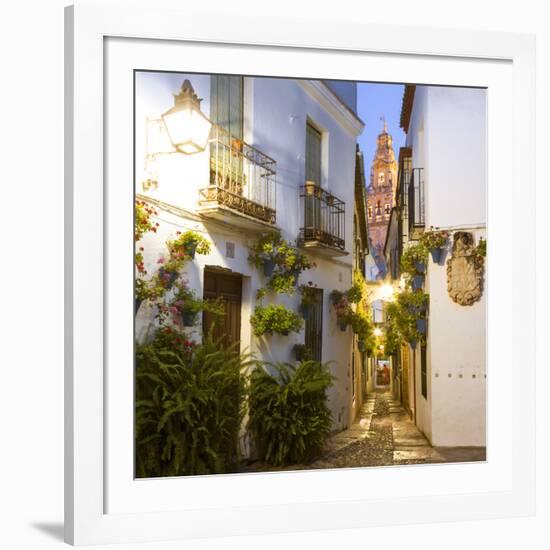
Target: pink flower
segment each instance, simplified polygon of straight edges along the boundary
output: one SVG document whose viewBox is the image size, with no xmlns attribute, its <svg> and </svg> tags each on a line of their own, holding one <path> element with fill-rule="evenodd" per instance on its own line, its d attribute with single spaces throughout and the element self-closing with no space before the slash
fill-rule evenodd
<svg viewBox="0 0 550 550">
<path fill-rule="evenodd" d="M 162 257 L 157 260 L 157 264 L 163 264 L 165 263 L 165 259 L 166 258 Z"/>
</svg>

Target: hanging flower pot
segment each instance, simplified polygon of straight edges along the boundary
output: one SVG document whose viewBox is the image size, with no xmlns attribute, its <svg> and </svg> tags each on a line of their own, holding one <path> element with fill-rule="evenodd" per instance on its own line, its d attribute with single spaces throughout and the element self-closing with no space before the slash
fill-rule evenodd
<svg viewBox="0 0 550 550">
<path fill-rule="evenodd" d="M 358 343 L 358 347 L 359 351 L 363 353 L 365 352 L 367 348 L 366 346 L 366 342 L 362 340 L 359 340 Z"/>
<path fill-rule="evenodd" d="M 419 332 L 423 335 L 426 335 L 427 329 L 427 323 L 426 319 L 417 319 L 416 322 L 416 327 Z"/>
<path fill-rule="evenodd" d="M 332 304 L 332 305 L 336 305 L 339 303 L 343 296 L 343 294 L 341 291 L 337 291 L 335 290 L 331 292 L 330 297 Z"/>
<path fill-rule="evenodd" d="M 276 265 L 274 259 L 272 258 L 268 258 L 263 260 L 263 272 L 266 277 L 271 277 L 274 271 Z"/>
<path fill-rule="evenodd" d="M 434 248 L 430 250 L 431 255 L 434 263 L 439 264 L 442 258 L 444 252 L 444 248 Z"/>
<path fill-rule="evenodd" d="M 417 341 L 415 340 L 411 340 L 410 342 L 409 340 L 409 344 L 412 349 L 415 350 L 417 345 Z"/>
<path fill-rule="evenodd" d="M 339 320 L 338 323 L 338 325 L 341 331 L 344 332 L 347 330 L 347 322 L 344 320 Z"/>
<path fill-rule="evenodd" d="M 426 269 L 426 265 L 424 261 L 415 261 L 415 268 L 418 273 L 424 273 Z"/>
<path fill-rule="evenodd" d="M 301 344 L 296 344 L 293 349 L 296 361 L 300 362 L 304 361 L 306 353 L 306 350 L 305 345 Z"/>
<path fill-rule="evenodd" d="M 160 267 L 159 270 L 158 275 L 166 289 L 170 289 L 173 285 L 178 277 L 178 273 L 175 271 L 166 271 L 165 267 Z"/>
<path fill-rule="evenodd" d="M 183 310 L 181 313 L 182 322 L 185 327 L 189 327 L 194 326 L 196 318 L 196 312 L 191 311 L 187 310 Z"/>
<path fill-rule="evenodd" d="M 303 304 L 300 307 L 300 311 L 303 318 L 303 319 L 307 321 L 310 317 L 312 307 L 311 305 Z"/>
<path fill-rule="evenodd" d="M 138 312 L 141 305 L 143 301 L 143 300 L 139 298 L 135 298 L 135 308 L 134 312 L 136 316 L 137 315 L 137 311 Z"/>
<path fill-rule="evenodd" d="M 184 248 L 184 253 L 192 259 L 196 258 L 195 257 L 197 247 L 197 243 L 193 242 L 189 243 L 187 243 Z"/>
<path fill-rule="evenodd" d="M 424 281 L 424 275 L 418 274 L 413 277 L 412 282 L 412 289 L 416 291 L 422 288 Z"/>
</svg>

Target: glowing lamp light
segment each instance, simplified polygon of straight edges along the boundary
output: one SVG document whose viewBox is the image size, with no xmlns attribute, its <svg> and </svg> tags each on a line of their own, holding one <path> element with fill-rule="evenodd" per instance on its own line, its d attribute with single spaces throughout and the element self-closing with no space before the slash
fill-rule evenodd
<svg viewBox="0 0 550 550">
<path fill-rule="evenodd" d="M 394 289 L 392 285 L 387 283 L 383 284 L 380 288 L 380 299 L 386 301 L 392 301 L 393 299 L 394 293 Z"/>
<path fill-rule="evenodd" d="M 382 330 L 380 328 L 376 327 L 373 332 L 376 337 L 378 337 L 382 335 Z"/>
<path fill-rule="evenodd" d="M 185 79 L 178 94 L 174 96 L 174 106 L 161 116 L 172 144 L 177 151 L 187 155 L 204 151 L 207 145 L 212 125 L 211 121 L 200 111 L 200 103 L 202 100 L 198 98 L 189 80 Z"/>
</svg>

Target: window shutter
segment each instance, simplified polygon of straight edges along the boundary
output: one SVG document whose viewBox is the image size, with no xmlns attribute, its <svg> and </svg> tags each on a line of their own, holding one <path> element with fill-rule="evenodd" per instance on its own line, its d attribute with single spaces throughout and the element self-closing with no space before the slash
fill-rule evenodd
<svg viewBox="0 0 550 550">
<path fill-rule="evenodd" d="M 309 124 L 307 124 L 306 129 L 306 181 L 312 181 L 317 185 L 321 185 L 321 133 Z"/>
<path fill-rule="evenodd" d="M 234 137 L 242 140 L 243 134 L 243 77 L 238 76 L 216 75 L 211 75 L 211 118 L 214 123 L 222 127 L 226 130 Z"/>
</svg>

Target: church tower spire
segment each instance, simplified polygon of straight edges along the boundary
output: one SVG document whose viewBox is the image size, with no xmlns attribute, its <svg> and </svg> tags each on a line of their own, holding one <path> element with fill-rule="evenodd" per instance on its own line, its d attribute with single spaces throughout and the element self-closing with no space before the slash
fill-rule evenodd
<svg viewBox="0 0 550 550">
<path fill-rule="evenodd" d="M 382 131 L 377 137 L 377 148 L 371 166 L 371 173 L 370 184 L 367 190 L 367 209 L 369 229 L 372 245 L 373 255 L 382 272 L 385 272 L 385 263 L 383 252 L 391 210 L 395 205 L 395 196 L 397 185 L 397 164 L 393 147 L 392 137 L 388 132 L 387 123 L 385 117 L 381 116 L 383 123 Z"/>
</svg>

